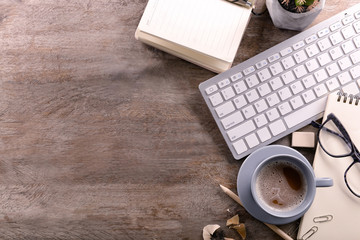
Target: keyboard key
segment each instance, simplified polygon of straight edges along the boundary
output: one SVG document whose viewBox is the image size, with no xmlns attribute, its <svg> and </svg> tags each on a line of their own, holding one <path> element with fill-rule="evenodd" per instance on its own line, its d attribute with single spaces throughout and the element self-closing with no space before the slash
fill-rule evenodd
<svg viewBox="0 0 360 240">
<path fill-rule="evenodd" d="M 233 99 L 235 105 L 237 109 L 239 109 L 246 105 L 247 103 L 245 97 L 242 95 L 239 96 Z"/>
<path fill-rule="evenodd" d="M 259 85 L 259 81 L 257 77 L 255 76 L 257 75 L 251 75 L 251 76 L 246 78 L 245 80 L 246 82 L 249 87 L 250 88 L 251 88 L 257 85 L 258 83 Z"/>
<path fill-rule="evenodd" d="M 269 126 L 270 130 L 274 136 L 276 136 L 285 131 L 286 129 L 286 128 L 282 120 L 280 119 L 276 121 L 275 122 L 270 124 Z"/>
<path fill-rule="evenodd" d="M 294 54 L 295 59 L 298 64 L 306 60 L 307 58 L 307 56 L 304 50 L 302 50 Z"/>
<path fill-rule="evenodd" d="M 280 100 L 276 93 L 274 93 L 272 94 L 267 97 L 266 98 L 267 101 L 270 107 L 271 107 L 279 103 L 280 101 Z"/>
<path fill-rule="evenodd" d="M 245 139 L 249 147 L 252 148 L 259 144 L 259 140 L 258 140 L 256 135 L 254 134 L 256 133 L 253 133 L 245 137 Z"/>
<path fill-rule="evenodd" d="M 237 73 L 231 76 L 230 78 L 232 82 L 234 82 L 240 80 L 243 76 L 244 75 L 240 72 L 238 73 Z"/>
<path fill-rule="evenodd" d="M 290 57 L 285 58 L 282 60 L 281 61 L 285 70 L 286 70 L 294 66 L 295 66 L 295 62 L 292 57 L 293 56 L 288 56 Z"/>
<path fill-rule="evenodd" d="M 315 93 L 317 97 L 320 97 L 326 94 L 327 94 L 327 90 L 324 84 L 321 84 L 317 86 L 314 88 Z"/>
<path fill-rule="evenodd" d="M 244 81 L 240 81 L 236 83 L 233 85 L 233 86 L 237 94 L 239 94 L 245 91 L 246 89 L 247 91 L 247 87 Z"/>
<path fill-rule="evenodd" d="M 320 70 L 314 73 L 315 79 L 316 77 L 317 82 L 320 82 L 326 79 L 328 76 L 325 70 L 326 69 L 320 69 Z"/>
<path fill-rule="evenodd" d="M 290 128 L 291 128 L 306 121 L 310 119 L 314 120 L 314 116 L 316 116 L 324 111 L 327 97 L 323 97 L 305 106 L 297 111 L 294 112 L 284 117 L 284 120 L 289 129 Z M 307 122 L 310 123 L 310 121 Z"/>
<path fill-rule="evenodd" d="M 356 32 L 356 33 L 360 33 L 360 21 L 359 21 L 355 23 L 354 22 L 353 26 Z"/>
<path fill-rule="evenodd" d="M 281 104 L 278 107 L 279 110 L 281 115 L 285 115 L 290 112 L 291 112 L 292 109 L 289 103 L 290 102 L 285 102 Z"/>
<path fill-rule="evenodd" d="M 278 91 L 280 97 L 282 101 L 283 101 L 291 97 L 292 95 L 292 94 L 289 88 L 287 87 L 284 88 Z"/>
<path fill-rule="evenodd" d="M 333 45 L 335 45 L 343 41 L 344 39 L 340 32 L 336 32 L 335 34 L 331 35 L 330 36 L 330 40 Z"/>
<path fill-rule="evenodd" d="M 298 81 L 290 85 L 290 87 L 294 95 L 299 93 L 300 92 L 304 90 L 304 88 L 301 82 L 302 81 Z"/>
<path fill-rule="evenodd" d="M 328 53 L 324 53 L 320 55 L 317 58 L 321 66 L 324 66 L 332 61 L 329 54 Z"/>
<path fill-rule="evenodd" d="M 283 70 L 283 69 L 280 63 L 278 62 L 270 66 L 270 70 L 271 72 L 274 76 L 284 71 Z"/>
<path fill-rule="evenodd" d="M 318 49 L 317 45 L 313 44 L 314 45 L 310 45 L 310 46 L 305 48 L 305 50 L 308 55 L 309 58 L 310 56 L 310 58 L 316 55 L 320 52 L 319 47 Z"/>
<path fill-rule="evenodd" d="M 227 102 L 222 105 L 218 106 L 220 107 L 215 108 L 215 110 L 219 118 L 223 117 L 232 112 L 235 111 L 235 108 L 231 101 L 229 102 Z"/>
<path fill-rule="evenodd" d="M 278 77 L 277 77 L 273 79 L 269 81 L 269 82 L 271 86 L 272 90 L 274 90 L 274 91 L 282 87 L 283 85 L 282 80 Z"/>
<path fill-rule="evenodd" d="M 332 76 L 340 72 L 340 69 L 337 63 L 335 63 L 337 62 L 333 63 L 327 66 L 326 69 L 330 77 L 331 76 Z"/>
<path fill-rule="evenodd" d="M 350 55 L 351 61 L 352 59 L 353 64 L 356 64 L 360 62 L 360 50 L 356 52 L 354 52 L 354 53 Z"/>
<path fill-rule="evenodd" d="M 260 81 L 265 82 L 263 81 L 267 80 L 271 78 L 271 75 L 268 69 L 266 67 L 265 69 L 259 72 L 258 71 L 258 76 L 260 80 Z"/>
<path fill-rule="evenodd" d="M 339 29 L 343 26 L 341 22 L 339 21 L 335 23 L 330 26 L 330 30 L 332 31 L 335 31 Z"/>
<path fill-rule="evenodd" d="M 359 11 L 355 13 L 355 17 L 356 19 L 360 18 L 360 11 Z"/>
<path fill-rule="evenodd" d="M 311 102 L 316 99 L 315 95 L 313 91 L 313 89 L 312 91 L 311 89 L 307 91 L 302 94 L 303 100 L 304 98 L 305 103 L 307 103 Z"/>
<path fill-rule="evenodd" d="M 356 37 L 353 38 L 353 42 L 354 42 L 356 47 L 359 48 L 360 46 L 360 36 Z"/>
<path fill-rule="evenodd" d="M 259 62 L 254 65 L 258 68 L 256 69 L 259 69 L 266 66 L 268 63 L 266 60 L 263 60 Z"/>
<path fill-rule="evenodd" d="M 316 84 L 315 77 L 314 79 L 313 75 L 310 75 L 302 79 L 303 85 L 304 83 L 305 88 L 307 88 L 307 89 L 315 85 Z"/>
<path fill-rule="evenodd" d="M 356 79 L 359 77 L 360 77 L 360 66 L 355 66 L 354 68 L 350 69 L 350 72 L 353 78 Z"/>
<path fill-rule="evenodd" d="M 304 65 L 301 65 L 295 68 L 294 69 L 295 76 L 298 78 L 300 78 L 306 75 L 307 73 L 306 69 Z"/>
<path fill-rule="evenodd" d="M 290 47 L 288 47 L 280 51 L 281 56 L 283 56 L 283 57 L 293 52 L 292 48 Z"/>
<path fill-rule="evenodd" d="M 236 153 L 240 155 L 241 154 L 248 150 L 248 149 L 244 141 L 242 139 L 238 141 L 233 144 L 234 150 L 235 148 Z"/>
<path fill-rule="evenodd" d="M 270 93 L 271 91 L 270 87 L 268 83 L 263 83 L 265 84 L 260 85 L 257 89 L 260 95 L 261 96 L 263 97 Z"/>
<path fill-rule="evenodd" d="M 353 65 L 352 64 L 352 63 L 349 57 L 345 57 L 341 59 L 338 62 L 341 69 L 342 70 L 344 70 Z"/>
<path fill-rule="evenodd" d="M 343 50 L 345 54 L 347 54 L 353 51 L 354 49 L 355 51 L 355 47 L 354 44 L 351 40 L 346 42 L 342 44 L 341 43 L 342 50 Z"/>
<path fill-rule="evenodd" d="M 267 124 L 268 122 L 264 114 L 261 114 L 256 117 L 254 119 L 257 127 L 261 127 Z"/>
<path fill-rule="evenodd" d="M 240 112 L 238 111 L 221 120 L 222 123 L 224 128 L 227 129 L 228 129 L 242 122 L 244 119 Z"/>
<path fill-rule="evenodd" d="M 342 55 L 343 57 L 343 53 L 340 47 L 338 47 L 340 46 L 336 47 L 330 50 L 330 54 L 333 60 L 335 60 L 341 57 Z"/>
<path fill-rule="evenodd" d="M 305 39 L 305 41 L 308 45 L 309 44 L 317 40 L 319 38 L 315 35 L 317 34 L 314 34 L 310 36 Z"/>
<path fill-rule="evenodd" d="M 280 116 L 278 110 L 275 108 L 272 109 L 266 112 L 266 116 L 267 116 L 270 122 L 271 122 L 279 118 Z"/>
<path fill-rule="evenodd" d="M 209 97 L 209 98 L 211 102 L 214 107 L 222 103 L 223 102 L 223 98 L 221 97 L 220 93 L 217 93 L 213 95 Z"/>
<path fill-rule="evenodd" d="M 235 96 L 235 93 L 233 89 L 231 88 L 233 87 L 229 87 L 221 91 L 222 94 L 225 100 L 228 100 Z"/>
<path fill-rule="evenodd" d="M 353 16 L 351 14 L 351 16 L 344 18 L 342 21 L 343 24 L 346 25 L 354 21 L 355 20 Z"/>
<path fill-rule="evenodd" d="M 317 43 L 321 51 L 325 51 L 326 50 L 332 46 L 328 38 L 326 38 L 324 39 L 317 42 L 319 43 Z"/>
<path fill-rule="evenodd" d="M 349 84 L 344 87 L 342 87 L 342 90 L 347 93 L 350 94 L 356 95 L 359 94 L 359 90 L 357 84 L 354 82 L 353 82 Z M 359 83 L 359 80 L 358 81 Z"/>
<path fill-rule="evenodd" d="M 263 128 L 257 131 L 258 136 L 261 142 L 264 142 L 270 139 L 271 137 L 271 135 L 269 131 L 266 127 Z"/>
<path fill-rule="evenodd" d="M 298 42 L 293 45 L 293 48 L 295 51 L 299 49 L 304 46 L 305 46 L 305 42 L 301 40 L 301 41 Z"/>
<path fill-rule="evenodd" d="M 351 26 L 349 26 L 341 30 L 342 33 L 344 38 L 347 39 L 348 39 L 355 35 L 356 34 L 354 28 Z"/>
<path fill-rule="evenodd" d="M 260 113 L 266 110 L 267 108 L 268 110 L 268 107 L 266 103 L 265 99 L 262 99 L 258 101 L 254 104 L 256 109 L 258 113 Z"/>
<path fill-rule="evenodd" d="M 242 112 L 244 115 L 246 119 L 248 119 L 254 116 L 255 116 L 256 112 L 253 106 L 251 105 L 248 106 L 244 108 L 243 108 Z"/>
<path fill-rule="evenodd" d="M 280 59 L 280 57 L 279 53 L 275 53 L 277 54 L 274 54 L 268 58 L 268 61 L 271 63 L 279 59 Z"/>
<path fill-rule="evenodd" d="M 255 70 L 254 66 L 251 66 L 249 67 L 244 70 L 243 71 L 244 75 L 246 76 L 254 72 Z"/>
<path fill-rule="evenodd" d="M 304 105 L 304 103 L 300 96 L 297 96 L 295 97 L 290 100 L 291 106 L 295 109 L 296 109 Z"/>
<path fill-rule="evenodd" d="M 205 89 L 205 91 L 208 95 L 218 90 L 218 87 L 215 85 L 213 85 Z"/>
<path fill-rule="evenodd" d="M 285 84 L 289 84 L 290 83 L 296 79 L 292 71 L 288 71 L 290 72 L 287 72 L 281 75 L 281 77 Z"/>
<path fill-rule="evenodd" d="M 350 72 L 344 72 L 340 74 L 339 74 L 337 78 L 338 78 L 341 85 L 344 85 L 350 82 L 352 79 L 349 73 Z"/>
<path fill-rule="evenodd" d="M 306 69 L 307 67 L 308 72 L 311 72 L 319 68 L 319 65 L 316 59 L 311 59 L 311 60 L 305 63 Z"/>
<path fill-rule="evenodd" d="M 320 38 L 330 33 L 330 32 L 329 28 L 325 28 L 323 29 L 318 32 L 318 37 Z"/>
<path fill-rule="evenodd" d="M 327 88 L 328 86 L 329 91 L 332 91 L 336 89 L 340 86 L 337 80 L 335 79 L 337 78 L 333 78 L 327 81 L 326 82 Z"/>
<path fill-rule="evenodd" d="M 227 134 L 230 140 L 233 141 L 234 141 L 247 134 L 250 133 L 256 129 L 254 123 L 250 120 L 237 126 L 227 132 Z"/>
<path fill-rule="evenodd" d="M 222 88 L 230 84 L 230 80 L 228 79 L 225 79 L 221 80 L 218 84 L 219 88 Z"/>
<path fill-rule="evenodd" d="M 245 95 L 249 103 L 250 103 L 258 99 L 259 97 L 258 93 L 257 93 L 256 89 L 253 89 L 245 93 Z"/>
</svg>

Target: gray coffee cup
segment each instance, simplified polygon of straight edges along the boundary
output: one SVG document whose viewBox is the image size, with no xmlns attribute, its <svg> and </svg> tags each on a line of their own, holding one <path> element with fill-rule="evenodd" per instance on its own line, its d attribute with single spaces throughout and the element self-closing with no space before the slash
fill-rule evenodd
<svg viewBox="0 0 360 240">
<path fill-rule="evenodd" d="M 314 199 L 316 191 L 316 187 L 328 187 L 333 185 L 332 179 L 328 178 L 316 178 L 312 167 L 296 156 L 285 154 L 277 154 L 269 157 L 259 163 L 252 175 L 251 180 L 251 194 L 257 206 L 267 213 L 277 218 L 285 218 L 290 219 L 295 216 L 302 216 L 310 207 Z"/>
</svg>

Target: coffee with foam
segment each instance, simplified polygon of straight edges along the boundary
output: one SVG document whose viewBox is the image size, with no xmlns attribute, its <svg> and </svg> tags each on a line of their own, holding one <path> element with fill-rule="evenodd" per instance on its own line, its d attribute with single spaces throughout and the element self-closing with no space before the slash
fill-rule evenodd
<svg viewBox="0 0 360 240">
<path fill-rule="evenodd" d="M 279 211 L 289 211 L 295 208 L 301 204 L 304 200 L 306 195 L 307 187 L 306 181 L 300 169 L 294 164 L 287 161 L 277 160 L 265 165 L 260 171 L 257 177 L 256 182 L 256 192 L 258 193 L 258 197 L 272 209 Z"/>
</svg>

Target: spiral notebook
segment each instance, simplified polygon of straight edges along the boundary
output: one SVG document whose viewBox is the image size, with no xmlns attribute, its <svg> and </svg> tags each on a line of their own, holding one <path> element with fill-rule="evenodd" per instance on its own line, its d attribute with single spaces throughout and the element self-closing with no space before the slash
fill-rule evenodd
<svg viewBox="0 0 360 240">
<path fill-rule="evenodd" d="M 135 38 L 147 44 L 218 73 L 229 69 L 232 65 L 240 43 L 251 16 L 251 7 L 240 6 L 224 0 L 149 0 L 135 34 Z"/>
<path fill-rule="evenodd" d="M 360 199 L 353 195 L 348 189 L 344 181 L 344 174 L 345 170 L 353 161 L 352 157 L 338 158 L 333 158 L 326 154 L 318 144 L 315 155 L 313 165 L 316 177 L 328 177 L 332 178 L 334 182 L 334 186 L 326 188 L 317 188 L 314 201 L 310 208 L 303 217 L 301 221 L 298 233 L 298 239 L 323 240 L 339 239 L 354 240 L 360 239 Z M 357 98 L 340 96 L 335 93 L 331 93 L 328 97 L 323 119 L 324 121 L 329 113 L 333 113 L 338 118 L 345 128 L 356 147 L 360 149 L 360 103 Z M 351 179 L 356 183 L 360 192 L 360 165 L 355 170 L 359 172 L 358 179 Z M 333 143 L 333 149 L 339 150 Z"/>
</svg>

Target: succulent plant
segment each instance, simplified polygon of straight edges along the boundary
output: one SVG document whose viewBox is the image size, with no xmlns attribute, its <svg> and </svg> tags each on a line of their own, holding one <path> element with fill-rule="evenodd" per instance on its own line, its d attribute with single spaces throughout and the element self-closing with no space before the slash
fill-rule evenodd
<svg viewBox="0 0 360 240">
<path fill-rule="evenodd" d="M 320 0 L 283 0 L 279 1 L 283 6 L 290 7 L 291 5 L 291 11 L 297 12 L 299 13 L 308 11 L 312 9 L 318 4 Z"/>
</svg>

